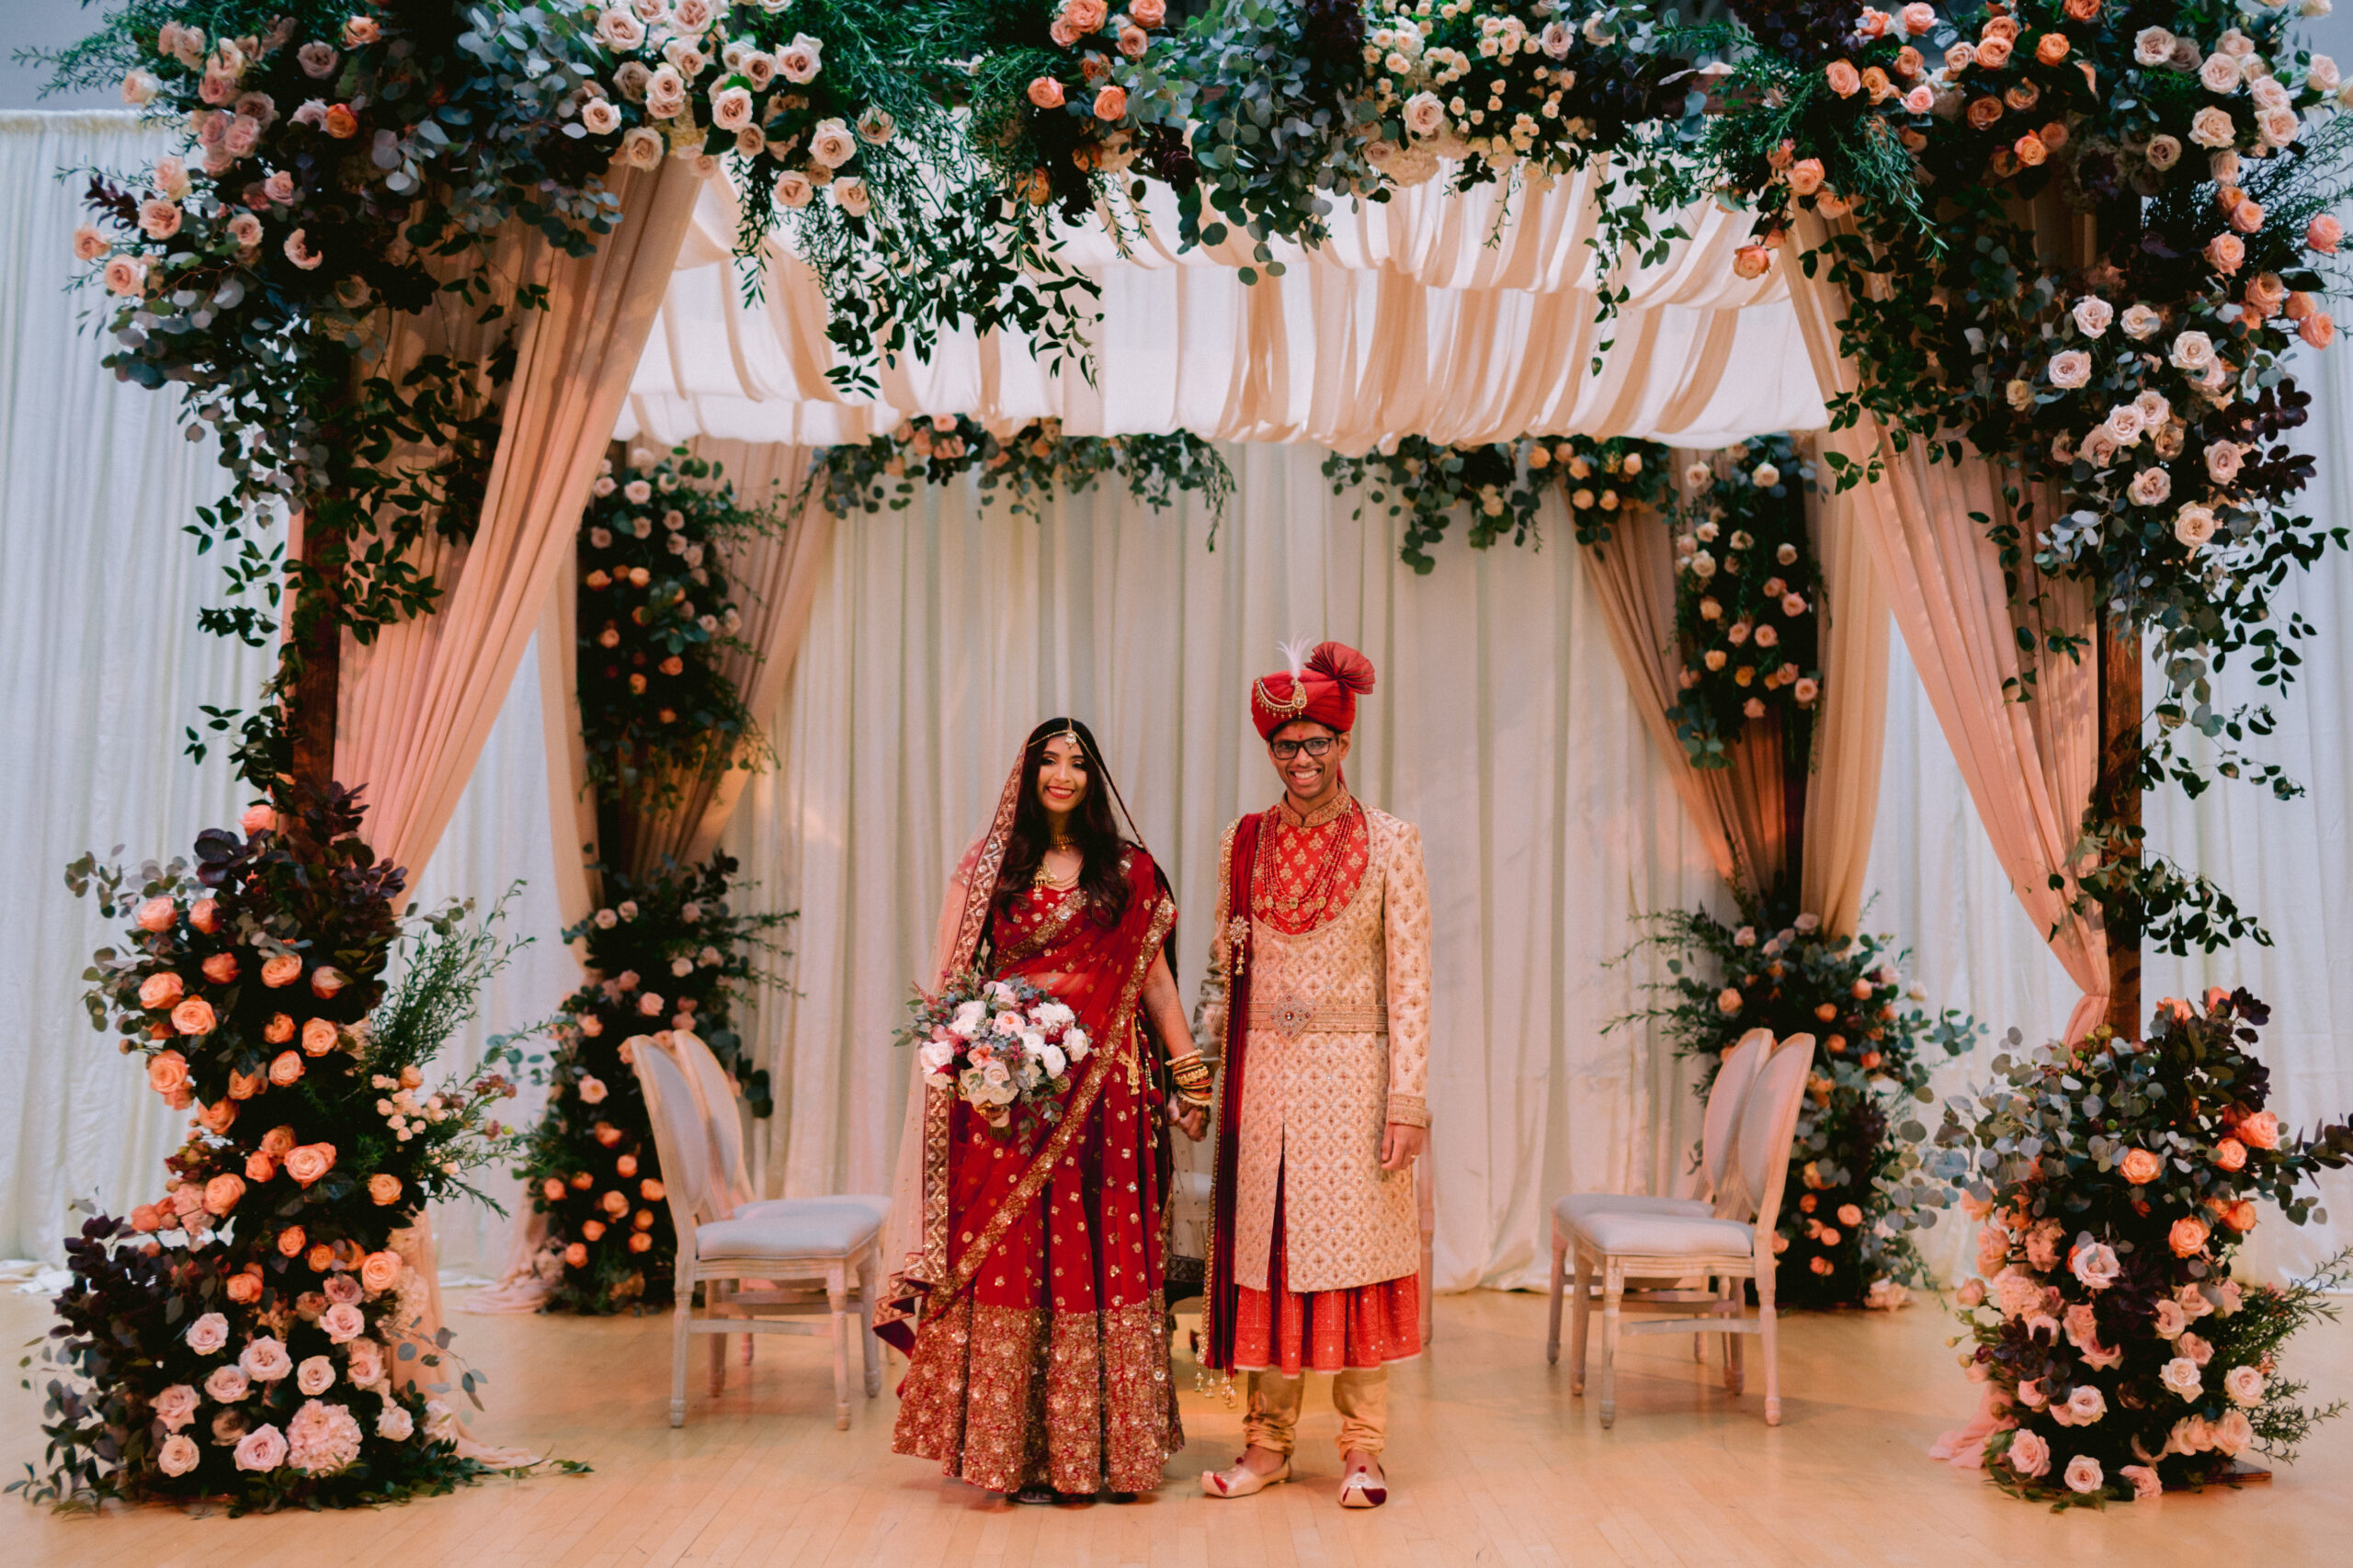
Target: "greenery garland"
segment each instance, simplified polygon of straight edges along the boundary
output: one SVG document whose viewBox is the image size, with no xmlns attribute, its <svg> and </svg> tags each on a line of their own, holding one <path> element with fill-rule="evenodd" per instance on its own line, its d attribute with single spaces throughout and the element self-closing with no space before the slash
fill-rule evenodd
<svg viewBox="0 0 2353 1568">
<path fill-rule="evenodd" d="M 1973 1020 L 1951 1008 L 1932 1016 L 1917 1007 L 1920 991 L 1904 992 L 1887 937 L 1866 935 L 1831 937 L 1812 913 L 1728 926 L 1702 912 L 1676 911 L 1652 916 L 1645 944 L 1665 952 L 1669 979 L 1652 987 L 1666 1001 L 1611 1023 L 1610 1028 L 1656 1020 L 1678 1053 L 1701 1064 L 1695 1092 L 1704 1100 L 1726 1052 L 1751 1028 L 1768 1028 L 1777 1040 L 1802 1032 L 1816 1037 L 1816 1054 L 1799 1117 L 1776 1234 L 1776 1300 L 1784 1306 L 1862 1306 L 1891 1302 L 1890 1284 L 1936 1285 L 1911 1233 L 1932 1224 L 1953 1193 L 1924 1161 L 1929 1133 L 1915 1108 L 1935 1103 L 1928 1085 L 1932 1061 L 1963 1055 L 1983 1031 Z"/>
<path fill-rule="evenodd" d="M 1821 580 L 1807 532 L 1803 494 L 1813 483 L 1812 467 L 1789 436 L 1772 434 L 1726 449 L 1724 472 L 1695 460 L 1685 476 L 1687 491 L 1676 508 L 1677 633 L 1684 662 L 1678 678 L 1681 695 L 1668 712 L 1692 767 L 1729 767 L 1727 743 L 1747 724 L 1779 712 L 1792 747 L 1802 755 L 1823 687 L 1818 647 L 1822 604 Z"/>
<path fill-rule="evenodd" d="M 1045 503 L 1057 492 L 1084 493 L 1106 473 L 1119 472 L 1134 498 L 1157 511 L 1173 505 L 1179 492 L 1200 494 L 1211 513 L 1211 541 L 1234 490 L 1232 472 L 1211 442 L 1188 433 L 1079 437 L 1063 433 L 1060 419 L 1036 419 L 1002 437 L 968 415 L 916 415 L 864 442 L 821 449 L 813 457 L 808 485 L 822 488 L 825 504 L 837 517 L 907 508 L 918 482 L 939 485 L 973 474 L 984 499 L 1003 495 L 1011 513 L 1041 519 Z"/>
<path fill-rule="evenodd" d="M 73 1281 L 56 1301 L 44 1466 L 11 1487 L 40 1502 L 226 1499 L 233 1509 L 390 1502 L 477 1478 L 484 1467 L 458 1452 L 456 1416 L 442 1394 L 474 1392 L 483 1377 L 449 1357 L 449 1335 L 423 1335 L 424 1282 L 392 1244 L 435 1199 L 482 1195 L 470 1175 L 503 1156 L 513 1139 L 494 1117 L 519 1053 L 499 1043 L 473 1079 L 428 1090 L 424 1072 L 513 950 L 459 905 L 404 926 L 395 908 L 403 873 L 376 858 L 358 836 L 359 804 L 337 790 L 290 837 L 267 805 L 248 810 L 239 831 L 207 830 L 195 858 L 129 872 L 85 855 L 67 873 L 72 887 L 131 926 L 127 947 L 96 954 L 88 1006 L 174 1109 L 196 1113 L 158 1200 L 88 1221 L 66 1248 Z M 396 945 L 408 946 L 400 980 L 384 979 Z"/>
<path fill-rule="evenodd" d="M 1613 525 L 1636 508 L 1655 506 L 1672 483 L 1665 446 L 1633 437 L 1525 437 L 1511 442 L 1450 446 L 1415 436 L 1402 437 L 1359 457 L 1333 452 L 1321 467 L 1336 495 L 1360 491 L 1354 517 L 1360 518 L 1368 506 L 1386 505 L 1386 516 L 1404 518 L 1399 559 L 1423 575 L 1437 564 L 1429 548 L 1442 541 L 1457 513 L 1467 510 L 1471 519 L 1466 538 L 1472 549 L 1486 550 L 1508 535 L 1514 544 L 1541 543 L 1537 517 L 1546 491 L 1557 485 L 1579 545 L 1608 541 Z"/>
<path fill-rule="evenodd" d="M 775 508 L 743 506 L 715 462 L 694 457 L 683 446 L 661 455 L 642 447 L 631 453 L 627 472 L 615 473 L 609 460 L 595 485 L 579 533 L 578 688 L 588 784 L 653 811 L 674 802 L 688 781 L 763 762 L 757 725 L 743 696 L 720 667 L 723 653 L 754 652 L 740 637 L 741 617 L 726 571 L 725 546 L 783 527 Z"/>
<path fill-rule="evenodd" d="M 598 866 L 608 903 L 563 936 L 585 946 L 589 977 L 563 1004 L 550 1031 L 555 1043 L 545 1072 L 550 1099 L 517 1168 L 535 1210 L 547 1216 L 547 1234 L 535 1263 L 556 1307 L 595 1314 L 670 1301 L 676 1243 L 646 1105 L 631 1062 L 631 1039 L 669 1031 L 691 1032 L 732 1072 L 756 1118 L 772 1113 L 770 1083 L 733 1026 L 748 987 L 772 979 L 766 960 L 783 956 L 776 937 L 794 916 L 788 913 L 741 913 L 730 902 L 744 892 L 733 859 L 718 854 L 703 865 L 665 867 L 642 880 Z"/>
<path fill-rule="evenodd" d="M 1980 1275 L 1960 1291 L 1964 1366 L 1991 1390 L 1998 1426 L 1986 1449 L 1989 1472 L 2007 1490 L 2063 1506 L 2143 1497 L 2218 1478 L 2250 1449 L 2287 1462 L 2313 1426 L 2345 1408 L 2302 1405 L 2305 1386 L 2283 1375 L 2279 1353 L 2297 1330 L 2337 1312 L 2325 1296 L 2353 1275 L 2353 1255 L 2340 1254 L 2301 1286 L 2246 1286 L 2230 1278 L 2233 1261 L 2268 1198 L 2295 1224 L 2317 1216 L 2311 1179 L 2353 1163 L 2353 1124 L 2339 1120 L 2298 1138 L 2269 1108 L 2269 1071 L 2251 1051 L 2269 1010 L 2245 992 L 2214 989 L 2198 1008 L 2177 998 L 2160 1003 L 2145 1043 L 2115 1040 L 2104 1027 L 2082 1043 L 2025 1052 L 2014 1029 L 1985 1088 L 1949 1102 L 1937 1136 L 1938 1173 L 1965 1186 L 1964 1208 L 1984 1225 L 1975 1256 Z"/>
</svg>

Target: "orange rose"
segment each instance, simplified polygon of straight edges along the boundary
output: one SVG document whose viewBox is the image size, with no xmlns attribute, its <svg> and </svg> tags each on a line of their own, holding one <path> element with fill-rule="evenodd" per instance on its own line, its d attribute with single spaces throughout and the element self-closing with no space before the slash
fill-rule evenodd
<svg viewBox="0 0 2353 1568">
<path fill-rule="evenodd" d="M 2210 1233 L 2205 1222 L 2193 1217 L 2185 1217 L 2175 1221 L 2168 1233 L 2169 1245 L 2177 1256 L 2186 1258 L 2197 1256 L 2204 1250 Z"/>
<path fill-rule="evenodd" d="M 1840 97 L 1850 97 L 1861 89 L 1860 74 L 1851 62 L 1843 59 L 1830 62 L 1825 68 L 1826 81 L 1831 89 Z"/>
<path fill-rule="evenodd" d="M 2144 1185 L 2156 1179 L 2163 1172 L 2163 1162 L 2161 1157 L 2150 1151 L 2136 1148 L 2127 1151 L 2121 1162 L 2121 1170 L 2127 1180 L 2135 1185 Z"/>
<path fill-rule="evenodd" d="M 590 1220 L 584 1222 L 581 1227 L 581 1234 L 585 1241 L 592 1243 L 599 1241 L 608 1230 L 603 1221 Z"/>
<path fill-rule="evenodd" d="M 1041 76 L 1031 81 L 1027 87 L 1027 97 L 1033 105 L 1042 109 L 1051 109 L 1062 107 L 1064 101 L 1064 90 L 1063 85 L 1054 78 Z"/>
<path fill-rule="evenodd" d="M 639 1232 L 650 1231 L 654 1222 L 654 1216 L 652 1210 L 641 1210 L 636 1212 L 632 1218 L 632 1223 Z"/>
<path fill-rule="evenodd" d="M 616 1169 L 619 1175 L 625 1178 L 636 1176 L 639 1169 L 639 1162 L 634 1154 L 624 1153 L 616 1160 Z"/>
<path fill-rule="evenodd" d="M 204 1191 L 204 1208 L 215 1216 L 225 1216 L 234 1209 L 245 1193 L 245 1183 L 241 1177 L 233 1174 L 222 1174 L 212 1177 L 207 1182 Z"/>
<path fill-rule="evenodd" d="M 212 1005 L 201 998 L 189 998 L 174 1007 L 170 1016 L 173 1028 L 180 1034 L 193 1036 L 208 1034 L 216 1027 L 217 1019 Z"/>
<path fill-rule="evenodd" d="M 2227 1204 L 2221 1210 L 2221 1217 L 2223 1223 L 2232 1230 L 2244 1234 L 2256 1227 L 2257 1221 L 2256 1208 L 2250 1200 L 2239 1199 Z"/>
<path fill-rule="evenodd" d="M 225 1286 L 227 1297 L 233 1303 L 250 1304 L 259 1300 L 264 1289 L 263 1279 L 257 1275 L 242 1272 L 230 1276 Z"/>
<path fill-rule="evenodd" d="M 565 1190 L 563 1182 L 559 1178 L 551 1176 L 543 1180 L 541 1189 L 543 1199 L 551 1204 L 563 1200 Z"/>
<path fill-rule="evenodd" d="M 2240 1119 L 2235 1130 L 2238 1140 L 2252 1148 L 2275 1151 L 2279 1145 L 2280 1129 L 2279 1119 L 2275 1113 L 2265 1110 Z"/>
<path fill-rule="evenodd" d="M 270 1084 L 279 1087 L 290 1086 L 303 1075 L 304 1069 L 301 1058 L 295 1051 L 288 1051 L 281 1053 L 271 1061 L 267 1072 Z"/>
<path fill-rule="evenodd" d="M 1998 15 L 1988 19 L 1981 30 L 1981 39 L 1985 40 L 1998 39 L 2006 42 L 2014 42 L 2019 35 L 2020 26 L 2015 18 L 2006 15 Z"/>
<path fill-rule="evenodd" d="M 257 1150 L 248 1156 L 244 1168 L 246 1177 L 250 1182 L 263 1183 L 274 1179 L 278 1173 L 278 1164 L 276 1158 L 268 1153 Z"/>
<path fill-rule="evenodd" d="M 150 1085 L 156 1092 L 169 1096 L 187 1087 L 189 1080 L 186 1058 L 176 1050 L 166 1050 L 156 1053 L 148 1059 L 147 1069 Z"/>
<path fill-rule="evenodd" d="M 176 1005 L 185 995 L 185 983 L 178 973 L 167 971 L 150 975 L 141 984 L 138 993 L 140 1007 L 151 1010 L 167 1008 Z"/>
<path fill-rule="evenodd" d="M 1763 245 L 1753 244 L 1738 247 L 1734 252 L 1733 268 L 1735 277 L 1745 279 L 1753 279 L 1763 277 L 1771 267 L 1771 255 L 1769 249 Z"/>
<path fill-rule="evenodd" d="M 2013 150 L 2021 165 L 2030 167 L 2040 166 L 2048 158 L 2048 149 L 2038 134 L 2029 132 L 2019 137 L 2013 144 Z"/>
<path fill-rule="evenodd" d="M 280 1160 L 296 1145 L 296 1137 L 290 1126 L 278 1126 L 266 1134 L 258 1146 L 260 1151 Z"/>
<path fill-rule="evenodd" d="M 2067 145 L 2072 134 L 2063 121 L 2052 120 L 2040 128 L 2039 133 L 2047 149 L 2055 152 Z"/>
<path fill-rule="evenodd" d="M 229 1084 L 229 1096 L 234 1100 L 249 1100 L 260 1093 L 267 1084 L 266 1069 L 249 1074 L 232 1068 Z"/>
<path fill-rule="evenodd" d="M 135 916 L 136 923 L 140 928 L 153 934 L 157 934 L 169 930 L 177 919 L 177 909 L 175 901 L 167 896 L 148 899 L 142 904 Z"/>
<path fill-rule="evenodd" d="M 302 960 L 298 957 L 290 955 L 280 955 L 265 960 L 261 967 L 260 974 L 264 986 L 271 988 L 282 988 L 291 984 L 300 978 L 303 968 Z"/>
<path fill-rule="evenodd" d="M 358 1272 L 362 1285 L 372 1294 L 392 1289 L 399 1281 L 404 1265 L 399 1254 L 388 1250 L 370 1253 L 362 1261 Z"/>
<path fill-rule="evenodd" d="M 2244 1168 L 2247 1159 L 2247 1147 L 2236 1138 L 2226 1137 L 2218 1142 L 2213 1152 L 2214 1164 L 2226 1170 L 2235 1171 Z"/>
<path fill-rule="evenodd" d="M 1999 70 L 2007 64 L 2010 59 L 2013 46 L 2008 39 L 1986 38 L 1976 46 L 1976 62 L 1990 70 Z"/>
<path fill-rule="evenodd" d="M 402 1194 L 402 1183 L 400 1178 L 386 1173 L 378 1173 L 369 1176 L 368 1186 L 371 1200 L 378 1206 L 389 1206 L 398 1201 Z"/>
<path fill-rule="evenodd" d="M 296 1024 L 290 1015 L 281 1012 L 274 1015 L 265 1026 L 263 1036 L 265 1042 L 274 1044 L 284 1044 L 293 1040 L 296 1030 Z"/>
<path fill-rule="evenodd" d="M 163 1215 L 155 1204 L 142 1204 L 134 1207 L 130 1217 L 134 1229 L 142 1233 L 152 1233 L 162 1229 L 165 1223 Z"/>
<path fill-rule="evenodd" d="M 339 1041 L 339 1034 L 335 1025 L 329 1020 L 315 1017 L 306 1021 L 301 1027 L 301 1048 L 305 1054 L 315 1058 L 325 1055 L 335 1048 Z"/>
<path fill-rule="evenodd" d="M 1124 88 L 1115 84 L 1104 86 L 1097 93 L 1092 105 L 1093 113 L 1099 119 L 1115 121 L 1126 115 L 1127 98 Z"/>
<path fill-rule="evenodd" d="M 617 1190 L 610 1190 L 602 1195 L 599 1203 L 604 1211 L 617 1219 L 628 1212 L 630 1205 L 627 1196 Z"/>
<path fill-rule="evenodd" d="M 573 1189 L 579 1191 L 587 1191 L 593 1187 L 595 1179 L 592 1174 L 585 1171 L 574 1174 L 570 1179 L 570 1185 Z"/>
<path fill-rule="evenodd" d="M 1997 98 L 1989 96 L 1972 100 L 1966 109 L 1967 123 L 1973 129 L 1983 130 L 1990 127 L 1999 119 L 2004 111 L 2002 102 Z"/>
<path fill-rule="evenodd" d="M 323 128 L 328 135 L 335 139 L 348 139 L 356 135 L 358 128 L 358 117 L 348 106 L 338 104 L 328 108 L 324 118 Z"/>
<path fill-rule="evenodd" d="M 239 966 L 235 954 L 224 952 L 211 955 L 202 960 L 200 968 L 207 980 L 213 983 L 225 985 L 233 982 L 239 973 Z"/>
<path fill-rule="evenodd" d="M 301 1226 L 290 1226 L 279 1233 L 277 1239 L 277 1247 L 281 1255 L 290 1258 L 300 1256 L 306 1248 L 307 1239 Z"/>
<path fill-rule="evenodd" d="M 2069 18 L 2080 22 L 2093 20 L 2099 13 L 2102 0 L 2065 0 L 2064 10 Z"/>
<path fill-rule="evenodd" d="M 663 1183 L 657 1179 L 648 1178 L 640 1183 L 641 1194 L 646 1201 L 661 1201 L 665 1196 L 665 1188 Z"/>
<path fill-rule="evenodd" d="M 216 1136 L 223 1135 L 235 1119 L 239 1107 L 233 1099 L 222 1099 L 199 1108 L 198 1121 L 207 1131 Z"/>
<path fill-rule="evenodd" d="M 2055 65 L 2065 59 L 2070 51 L 2070 41 L 2065 35 L 2055 32 L 2047 32 L 2039 39 L 2035 51 L 2035 58 L 2044 65 Z"/>
<path fill-rule="evenodd" d="M 566 1265 L 571 1267 L 577 1268 L 585 1267 L 588 1260 L 587 1249 L 585 1244 L 575 1242 L 566 1246 L 563 1255 Z"/>
<path fill-rule="evenodd" d="M 631 1234 L 628 1241 L 628 1247 L 631 1252 L 642 1254 L 650 1251 L 653 1242 L 651 1235 L 644 1232 L 637 1232 Z"/>
<path fill-rule="evenodd" d="M 322 1000 L 330 1000 L 349 983 L 348 977 L 331 966 L 323 966 L 313 972 L 310 983 L 310 987 L 314 996 Z"/>
<path fill-rule="evenodd" d="M 335 1248 L 326 1243 L 314 1243 L 307 1250 L 304 1261 L 307 1267 L 315 1273 L 324 1274 L 332 1267 L 335 1256 Z"/>
<path fill-rule="evenodd" d="M 335 1164 L 335 1151 L 330 1143 L 318 1142 L 296 1147 L 289 1152 L 285 1157 L 284 1167 L 287 1174 L 301 1186 L 309 1187 L 328 1173 Z"/>
<path fill-rule="evenodd" d="M 199 931 L 209 935 L 217 931 L 219 925 L 218 902 L 209 897 L 197 901 L 189 909 L 188 918 L 190 925 Z"/>
</svg>

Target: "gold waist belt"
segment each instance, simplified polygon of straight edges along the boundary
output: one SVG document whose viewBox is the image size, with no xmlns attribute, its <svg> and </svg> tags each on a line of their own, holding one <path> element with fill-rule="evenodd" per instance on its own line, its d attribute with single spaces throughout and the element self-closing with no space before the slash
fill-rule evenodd
<svg viewBox="0 0 2353 1568">
<path fill-rule="evenodd" d="M 1253 1030 L 1268 1030 L 1292 1037 L 1306 1033 L 1382 1034 L 1388 1031 L 1388 1015 L 1384 1006 L 1317 1006 L 1308 1001 L 1295 999 L 1263 1001 L 1254 999 L 1247 1009 L 1247 1027 Z"/>
</svg>

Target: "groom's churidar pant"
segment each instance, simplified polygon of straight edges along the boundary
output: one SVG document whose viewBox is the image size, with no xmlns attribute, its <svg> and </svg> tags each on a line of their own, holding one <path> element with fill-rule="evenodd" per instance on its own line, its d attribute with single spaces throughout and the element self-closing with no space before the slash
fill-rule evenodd
<svg viewBox="0 0 2353 1568">
<path fill-rule="evenodd" d="M 1388 1379 L 1386 1367 L 1344 1369 L 1332 1376 L 1332 1399 L 1341 1419 L 1337 1444 L 1342 1455 L 1357 1449 L 1376 1456 L 1383 1450 L 1387 1425 Z M 1244 1426 L 1246 1445 L 1290 1456 L 1293 1449 L 1308 1374 L 1287 1375 L 1267 1369 L 1248 1373 L 1248 1403 Z"/>
</svg>

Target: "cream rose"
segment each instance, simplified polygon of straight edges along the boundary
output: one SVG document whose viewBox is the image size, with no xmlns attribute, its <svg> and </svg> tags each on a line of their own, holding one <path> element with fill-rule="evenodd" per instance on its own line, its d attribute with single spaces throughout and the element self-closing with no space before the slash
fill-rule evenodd
<svg viewBox="0 0 2353 1568">
<path fill-rule="evenodd" d="M 2063 351 L 2053 356 L 2049 363 L 2048 371 L 2052 385 L 2064 390 L 2079 389 L 2089 381 L 2092 366 L 2090 356 L 2083 350 L 2071 349 Z"/>
<path fill-rule="evenodd" d="M 2128 489 L 2129 497 L 2136 506 L 2150 506 L 2160 505 L 2169 498 L 2171 491 L 2171 478 L 2168 471 L 2159 466 L 2139 470 L 2134 475 Z"/>
</svg>

